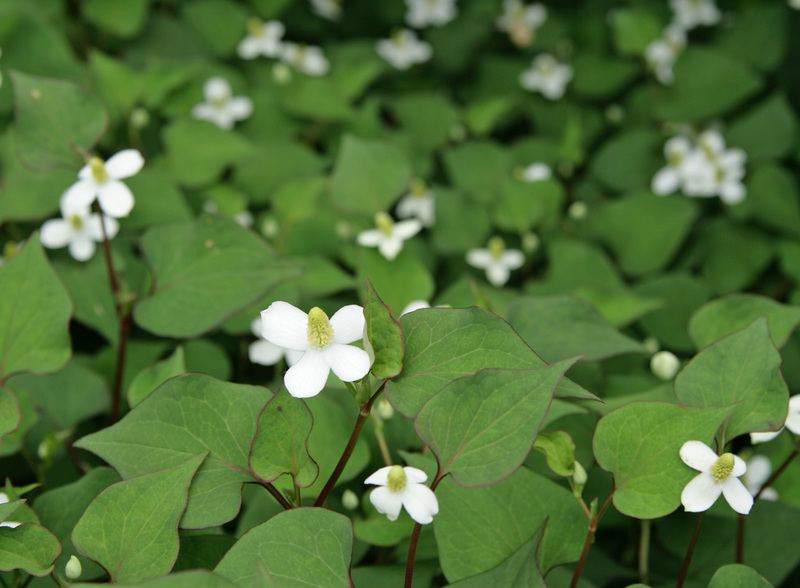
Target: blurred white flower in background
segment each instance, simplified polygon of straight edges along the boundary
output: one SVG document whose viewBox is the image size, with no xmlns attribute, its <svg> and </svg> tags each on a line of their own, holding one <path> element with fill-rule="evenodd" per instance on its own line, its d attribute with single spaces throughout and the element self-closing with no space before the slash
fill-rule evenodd
<svg viewBox="0 0 800 588">
<path fill-rule="evenodd" d="M 381 39 L 376 42 L 376 52 L 394 67 L 401 70 L 405 70 L 418 63 L 422 63 L 430 59 L 432 52 L 431 45 L 419 39 L 414 31 L 407 29 L 401 29 L 392 34 L 390 39 Z"/>
<path fill-rule="evenodd" d="M 680 367 L 680 360 L 672 353 L 668 351 L 657 351 L 651 358 L 650 364 L 651 370 L 658 378 L 665 381 L 669 381 L 674 378 Z"/>
<path fill-rule="evenodd" d="M 547 9 L 543 4 L 535 3 L 527 6 L 520 0 L 503 0 L 503 14 L 496 20 L 496 25 L 499 30 L 507 33 L 513 43 L 519 47 L 525 47 L 531 45 L 535 39 L 537 29 L 544 23 L 547 17 Z"/>
<path fill-rule="evenodd" d="M 783 427 L 779 431 L 756 432 L 750 433 L 751 442 L 755 444 L 772 440 L 776 437 L 786 428 L 796 435 L 800 435 L 800 394 L 792 396 L 789 400 L 788 413 Z"/>
<path fill-rule="evenodd" d="M 722 16 L 714 0 L 670 0 L 669 4 L 673 12 L 674 24 L 688 31 L 700 25 L 709 26 L 717 24 L 721 21 Z"/>
<path fill-rule="evenodd" d="M 252 18 L 248 20 L 248 34 L 239 44 L 237 48 L 237 54 L 244 59 L 253 59 L 259 56 L 263 56 L 272 58 L 279 56 L 282 44 L 281 40 L 285 31 L 284 25 L 278 21 L 272 21 L 264 22 L 257 18 Z"/>
<path fill-rule="evenodd" d="M 551 100 L 560 99 L 565 93 L 567 85 L 573 77 L 573 71 L 571 66 L 559 62 L 556 58 L 549 54 L 540 54 L 533 59 L 531 67 L 520 74 L 520 84 L 527 90 L 540 92 L 543 96 Z"/>
<path fill-rule="evenodd" d="M 376 228 L 363 231 L 357 235 L 357 244 L 368 247 L 377 247 L 379 251 L 386 259 L 391 261 L 395 259 L 402 249 L 404 241 L 416 235 L 422 228 L 421 221 L 414 219 L 396 222 L 385 212 L 380 212 L 375 215 Z"/>
<path fill-rule="evenodd" d="M 457 15 L 456 0 L 406 0 L 407 10 L 405 18 L 407 24 L 415 28 L 423 28 L 431 25 L 438 26 L 444 25 L 454 19 Z"/>
<path fill-rule="evenodd" d="M 408 303 L 403 309 L 399 315 L 402 316 L 411 312 L 422 309 L 430 308 L 430 304 L 424 300 L 415 300 Z"/>
<path fill-rule="evenodd" d="M 104 214 L 116 218 L 127 217 L 134 205 L 134 197 L 129 188 L 120 180 L 134 175 L 140 171 L 144 164 L 144 160 L 140 152 L 134 149 L 127 149 L 117 153 L 105 161 L 95 156 L 90 158 L 86 165 L 78 173 L 79 180 L 68 189 L 62 197 L 62 201 L 66 201 L 66 206 L 71 210 L 89 207 L 96 198 Z"/>
<path fill-rule="evenodd" d="M 415 218 L 419 220 L 424 227 L 432 227 L 435 223 L 435 196 L 424 181 L 416 179 L 411 181 L 410 191 L 399 200 L 396 210 L 398 217 L 403 219 L 410 218 Z"/>
<path fill-rule="evenodd" d="M 514 249 L 506 249 L 503 239 L 497 236 L 492 236 L 489 241 L 486 249 L 474 249 L 467 252 L 466 257 L 467 262 L 474 267 L 485 270 L 487 279 L 493 285 L 499 287 L 507 283 L 510 276 L 510 271 L 520 268 L 524 263 L 524 255 L 521 251 Z"/>
<path fill-rule="evenodd" d="M 16 528 L 21 524 L 20 522 L 6 521 L 0 522 L 0 527 Z M 5 504 L 10 501 L 8 496 L 5 492 L 0 492 L 0 504 Z"/>
<path fill-rule="evenodd" d="M 742 480 L 750 494 L 754 496 L 760 491 L 762 486 L 769 478 L 772 471 L 772 466 L 769 458 L 763 455 L 754 455 L 747 463 L 747 472 L 742 476 Z M 761 494 L 760 498 L 765 500 L 774 501 L 778 500 L 778 493 L 773 487 L 767 487 Z"/>
<path fill-rule="evenodd" d="M 44 247 L 56 249 L 67 246 L 72 257 L 79 261 L 87 261 L 94 255 L 96 248 L 95 242 L 103 242 L 103 228 L 101 224 L 101 216 L 97 213 L 92 213 L 90 206 L 77 203 L 66 198 L 62 197 L 60 205 L 63 218 L 47 220 L 41 227 L 41 242 Z M 106 236 L 110 240 L 118 233 L 119 223 L 112 217 L 103 215 Z"/>
<path fill-rule="evenodd" d="M 519 175 L 522 180 L 529 183 L 547 180 L 552 177 L 552 170 L 546 163 L 538 162 L 529 165 L 522 169 L 520 171 Z"/>
<path fill-rule="evenodd" d="M 205 82 L 203 90 L 205 102 L 194 106 L 191 113 L 194 118 L 208 121 L 223 129 L 228 130 L 232 129 L 236 121 L 248 118 L 252 113 L 253 107 L 252 102 L 247 96 L 232 96 L 232 90 L 230 84 L 222 77 L 212 77 Z"/>
<path fill-rule="evenodd" d="M 309 0 L 313 11 L 317 15 L 332 21 L 338 20 L 341 15 L 342 9 L 341 4 L 341 0 Z"/>
<path fill-rule="evenodd" d="M 674 82 L 673 65 L 686 46 L 687 42 L 685 30 L 673 24 L 664 29 L 661 37 L 653 41 L 646 47 L 645 58 L 649 67 L 653 71 L 656 78 L 662 85 L 670 85 Z"/>
<path fill-rule="evenodd" d="M 311 76 L 322 76 L 327 74 L 330 70 L 330 64 L 320 47 L 308 45 L 286 42 L 281 47 L 279 56 L 282 61 L 293 67 L 302 73 Z"/>
<path fill-rule="evenodd" d="M 248 351 L 248 355 L 251 362 L 261 365 L 269 366 L 277 364 L 281 359 L 286 358 L 287 365 L 290 367 L 299 361 L 303 354 L 301 351 L 296 351 L 283 348 L 276 345 L 267 340 L 263 336 L 262 321 L 260 317 L 251 321 L 251 332 L 260 339 L 249 345 Z"/>
</svg>

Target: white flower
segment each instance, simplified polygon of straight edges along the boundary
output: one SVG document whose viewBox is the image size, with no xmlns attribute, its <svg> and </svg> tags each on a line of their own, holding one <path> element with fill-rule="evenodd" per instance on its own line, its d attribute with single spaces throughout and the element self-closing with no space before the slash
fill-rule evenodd
<svg viewBox="0 0 800 588">
<path fill-rule="evenodd" d="M 685 30 L 675 25 L 669 25 L 663 32 L 662 37 L 651 42 L 645 50 L 645 58 L 649 66 L 653 71 L 656 78 L 661 84 L 670 85 L 674 82 L 673 66 L 678 57 L 686 46 L 687 41 Z"/>
<path fill-rule="evenodd" d="M 403 29 L 394 33 L 390 39 L 381 39 L 376 42 L 376 52 L 397 69 L 406 70 L 415 64 L 427 61 L 432 55 L 432 50 L 429 44 L 419 39 L 414 31 L 407 29 Z"/>
<path fill-rule="evenodd" d="M 536 31 L 545 21 L 547 17 L 547 10 L 544 5 L 537 3 L 525 6 L 521 0 L 503 0 L 503 12 L 496 22 L 497 28 L 502 31 L 508 33 L 512 42 L 519 47 L 523 47 L 531 45 L 535 38 Z"/>
<path fill-rule="evenodd" d="M 0 527 L 16 528 L 21 524 L 20 522 L 6 521 L 0 522 Z M 7 494 L 3 492 L 0 492 L 0 504 L 5 504 L 9 502 L 9 498 Z"/>
<path fill-rule="evenodd" d="M 455 18 L 457 14 L 457 9 L 455 5 L 455 0 L 406 0 L 406 4 L 408 8 L 405 18 L 407 24 L 415 28 L 423 28 L 431 25 L 440 26 L 445 24 Z"/>
<path fill-rule="evenodd" d="M 411 182 L 410 192 L 402 197 L 397 205 L 396 211 L 398 218 L 416 218 L 421 222 L 424 227 L 432 227 L 435 223 L 435 197 L 424 182 L 420 180 L 415 180 Z"/>
<path fill-rule="evenodd" d="M 769 478 L 772 471 L 772 466 L 769 458 L 763 455 L 754 455 L 747 463 L 747 471 L 742 480 L 750 494 L 754 496 L 760 491 L 763 485 Z M 774 501 L 778 499 L 778 493 L 774 488 L 768 487 L 763 490 L 760 497 L 765 500 Z"/>
<path fill-rule="evenodd" d="M 784 425 L 780 430 L 773 432 L 758 432 L 750 433 L 751 442 L 755 444 L 772 440 L 782 432 L 784 427 L 789 429 L 793 434 L 800 435 L 800 394 L 792 396 L 789 400 L 789 407 L 787 416 Z"/>
<path fill-rule="evenodd" d="M 313 12 L 322 17 L 333 21 L 338 20 L 341 15 L 342 9 L 341 4 L 341 0 L 310 0 Z"/>
<path fill-rule="evenodd" d="M 529 183 L 547 180 L 552 177 L 552 170 L 546 163 L 538 162 L 527 166 L 520 171 L 520 179 Z"/>
<path fill-rule="evenodd" d="M 668 351 L 660 351 L 651 356 L 650 367 L 654 375 L 663 380 L 668 381 L 672 380 L 680 367 L 680 361 L 674 354 Z"/>
<path fill-rule="evenodd" d="M 721 14 L 714 0 L 670 0 L 670 6 L 673 11 L 673 16 L 675 24 L 685 30 L 690 30 L 700 25 L 710 26 L 719 23 L 721 19 Z"/>
<path fill-rule="evenodd" d="M 285 357 L 288 365 L 292 366 L 302 357 L 303 353 L 299 351 L 289 350 L 278 346 L 265 339 L 263 336 L 262 321 L 260 317 L 251 322 L 251 332 L 260 339 L 251 343 L 248 349 L 248 355 L 251 362 L 261 365 L 269 366 L 274 365 Z"/>
<path fill-rule="evenodd" d="M 376 229 L 369 229 L 358 234 L 356 238 L 358 244 L 367 247 L 377 247 L 380 253 L 387 259 L 391 261 L 395 259 L 403 247 L 403 241 L 416 235 L 422 228 L 422 222 L 416 219 L 407 220 L 395 223 L 387 213 L 380 212 L 375 215 Z"/>
<path fill-rule="evenodd" d="M 531 68 L 520 74 L 520 83 L 523 88 L 532 91 L 539 91 L 545 97 L 551 100 L 558 100 L 564 95 L 566 87 L 573 76 L 573 71 L 571 66 L 559 63 L 551 54 L 540 54 L 532 60 Z"/>
<path fill-rule="evenodd" d="M 708 510 L 722 493 L 733 510 L 741 514 L 748 514 L 753 504 L 753 497 L 739 478 L 747 471 L 747 464 L 740 458 L 730 453 L 726 453 L 719 457 L 706 445 L 699 441 L 688 441 L 681 446 L 680 455 L 684 463 L 701 473 L 694 477 L 685 487 L 681 495 L 681 501 L 686 511 L 697 512 Z"/>
<path fill-rule="evenodd" d="M 365 484 L 372 484 L 380 486 L 372 491 L 369 497 L 371 502 L 380 513 L 385 514 L 390 521 L 395 521 L 398 517 L 403 506 L 414 521 L 420 524 L 430 524 L 433 520 L 433 516 L 439 512 L 438 501 L 433 491 L 423 484 L 427 481 L 427 475 L 419 469 L 395 465 L 384 467 L 376 471 L 365 480 Z"/>
<path fill-rule="evenodd" d="M 788 6 L 794 9 L 800 10 L 800 0 L 788 0 Z"/>
<path fill-rule="evenodd" d="M 220 77 L 212 77 L 205 82 L 203 91 L 206 102 L 195 105 L 191 111 L 193 118 L 209 121 L 221 128 L 227 130 L 231 129 L 236 121 L 246 119 L 251 115 L 253 107 L 250 98 L 243 96 L 232 96 L 232 91 L 228 81 Z"/>
<path fill-rule="evenodd" d="M 96 198 L 103 212 L 107 215 L 117 218 L 126 217 L 133 208 L 134 198 L 129 188 L 119 180 L 132 176 L 139 172 L 145 163 L 141 153 L 133 148 L 118 152 L 105 162 L 97 157 L 90 158 L 88 162 L 78 173 L 79 180 L 64 193 L 61 199 L 69 201 L 70 208 L 89 207 Z"/>
<path fill-rule="evenodd" d="M 280 59 L 305 74 L 311 76 L 322 76 L 328 73 L 330 69 L 330 64 L 319 47 L 292 43 L 284 43 L 280 51 Z"/>
<path fill-rule="evenodd" d="M 504 241 L 499 236 L 494 236 L 489 240 L 487 249 L 474 249 L 467 252 L 466 257 L 467 262 L 474 267 L 485 270 L 488 281 L 496 287 L 504 285 L 510 277 L 510 270 L 519 269 L 524 263 L 524 256 L 521 251 L 514 249 L 506 249 Z"/>
<path fill-rule="evenodd" d="M 285 27 L 281 22 L 275 21 L 264 22 L 257 18 L 251 18 L 248 22 L 248 34 L 239 44 L 237 48 L 237 54 L 244 59 L 253 59 L 261 55 L 268 57 L 276 57 L 279 55 L 282 45 L 281 39 L 285 31 Z"/>
<path fill-rule="evenodd" d="M 430 304 L 424 300 L 414 300 L 406 305 L 401 312 L 400 315 L 401 316 L 420 309 L 430 308 Z"/>
<path fill-rule="evenodd" d="M 664 151 L 667 162 L 667 166 L 658 171 L 651 181 L 651 188 L 654 193 L 658 195 L 665 195 L 670 194 L 681 188 L 684 182 L 686 175 L 686 167 L 694 148 L 688 138 L 679 135 L 668 140 L 664 147 Z"/>
<path fill-rule="evenodd" d="M 312 308 L 308 314 L 285 302 L 277 301 L 261 313 L 263 338 L 280 347 L 302 353 L 296 363 L 289 368 L 284 377 L 284 384 L 291 395 L 302 398 L 314 396 L 323 389 L 331 370 L 344 382 L 357 381 L 366 376 L 372 366 L 367 352 L 348 344 L 362 339 L 365 322 L 362 306 L 349 305 L 340 309 L 329 319 L 323 310 L 317 307 Z"/>
<path fill-rule="evenodd" d="M 63 218 L 47 220 L 41 227 L 41 244 L 48 248 L 60 248 L 68 245 L 70 256 L 79 261 L 86 261 L 93 256 L 96 248 L 95 242 L 103 242 L 103 231 L 100 214 L 92 213 L 89 205 L 76 205 L 74 200 L 67 199 L 65 194 L 61 199 L 60 206 Z M 118 233 L 119 225 L 115 218 L 103 215 L 107 239 L 111 239 Z"/>
</svg>

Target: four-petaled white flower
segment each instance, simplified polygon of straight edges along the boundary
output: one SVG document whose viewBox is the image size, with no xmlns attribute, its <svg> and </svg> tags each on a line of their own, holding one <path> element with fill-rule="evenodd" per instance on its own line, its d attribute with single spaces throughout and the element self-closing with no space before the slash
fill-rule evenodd
<svg viewBox="0 0 800 588">
<path fill-rule="evenodd" d="M 299 71 L 310 76 L 322 76 L 327 74 L 330 69 L 330 64 L 320 47 L 287 42 L 282 45 L 279 56 L 281 60 L 297 69 Z"/>
<path fill-rule="evenodd" d="M 520 84 L 527 90 L 540 92 L 546 98 L 552 100 L 560 99 L 564 95 L 567 85 L 573 76 L 572 66 L 558 62 L 556 58 L 549 54 L 540 54 L 533 59 L 530 69 L 524 71 L 520 76 Z"/>
<path fill-rule="evenodd" d="M 779 431 L 757 432 L 750 433 L 751 442 L 755 444 L 772 440 L 776 437 L 786 428 L 796 435 L 800 435 L 800 394 L 792 396 L 789 400 L 789 407 L 787 416 L 783 427 Z"/>
<path fill-rule="evenodd" d="M 240 42 L 237 48 L 237 54 L 244 59 L 253 59 L 261 55 L 272 58 L 279 56 L 282 45 L 282 38 L 286 29 L 280 21 L 272 21 L 264 22 L 257 18 L 251 18 L 247 23 L 248 32 L 247 36 Z"/>
<path fill-rule="evenodd" d="M 380 253 L 390 261 L 394 260 L 402 249 L 404 241 L 416 235 L 422 228 L 422 222 L 416 219 L 412 219 L 399 222 L 394 222 L 386 212 L 380 212 L 375 215 L 376 229 L 365 230 L 358 234 L 356 239 L 358 244 L 367 247 L 377 247 Z"/>
<path fill-rule="evenodd" d="M 739 478 L 747 471 L 747 464 L 740 458 L 730 453 L 719 456 L 705 444 L 699 441 L 688 441 L 680 448 L 680 456 L 684 463 L 701 473 L 694 477 L 685 487 L 681 495 L 681 501 L 686 511 L 697 512 L 708 510 L 722 493 L 733 510 L 741 514 L 749 514 L 753 504 L 753 497 Z"/>
<path fill-rule="evenodd" d="M 67 201 L 71 210 L 83 207 L 89 207 L 96 198 L 105 215 L 119 218 L 127 216 L 133 208 L 134 198 L 129 188 L 120 180 L 134 175 L 140 171 L 144 164 L 144 160 L 140 152 L 134 149 L 128 149 L 116 153 L 105 162 L 98 157 L 91 157 L 86 165 L 79 170 L 78 174 L 79 180 L 64 193 L 62 199 Z"/>
<path fill-rule="evenodd" d="M 398 517 L 403 506 L 414 521 L 420 524 L 430 524 L 433 520 L 433 516 L 437 514 L 439 510 L 438 501 L 433 491 L 423 484 L 427 481 L 427 475 L 421 470 L 411 467 L 404 467 L 397 465 L 383 467 L 376 471 L 365 480 L 365 484 L 372 484 L 380 486 L 372 491 L 369 496 L 371 502 L 380 513 L 385 514 L 390 521 L 395 521 Z"/>
<path fill-rule="evenodd" d="M 651 42 L 645 49 L 645 58 L 648 65 L 653 71 L 656 78 L 662 85 L 670 85 L 674 82 L 673 65 L 686 46 L 687 41 L 685 30 L 675 25 L 671 25 L 664 29 L 661 37 Z"/>
<path fill-rule="evenodd" d="M 343 382 L 352 382 L 365 378 L 371 366 L 371 362 L 366 351 L 348 344 L 362 339 L 365 322 L 363 308 L 357 305 L 349 305 L 340 309 L 329 319 L 323 310 L 317 307 L 312 308 L 308 314 L 286 302 L 279 301 L 271 304 L 269 308 L 261 312 L 262 334 L 266 340 L 280 347 L 302 353 L 295 364 L 291 366 L 284 376 L 284 383 L 291 396 L 303 398 L 317 395 L 324 387 L 331 369 Z"/>
<path fill-rule="evenodd" d="M 16 528 L 22 523 L 16 522 L 6 520 L 1 522 L 0 523 L 0 527 Z M 3 492 L 0 492 L 0 504 L 5 504 L 9 502 L 9 498 L 7 494 Z"/>
<path fill-rule="evenodd" d="M 289 350 L 278 346 L 265 339 L 263 336 L 262 321 L 260 317 L 251 322 L 251 332 L 260 339 L 249 345 L 248 351 L 248 355 L 251 362 L 262 365 L 269 366 L 277 364 L 281 359 L 286 358 L 287 365 L 291 367 L 302 357 L 303 353 L 299 351 Z"/>
<path fill-rule="evenodd" d="M 449 22 L 457 16 L 456 0 L 406 0 L 406 4 L 408 9 L 405 18 L 407 24 L 415 28 L 423 28 L 431 25 L 440 26 Z"/>
<path fill-rule="evenodd" d="M 396 210 L 397 216 L 402 219 L 411 218 L 415 218 L 419 220 L 424 227 L 432 227 L 435 223 L 435 195 L 427 186 L 425 182 L 420 180 L 412 180 L 409 193 L 402 197 L 398 202 Z"/>
<path fill-rule="evenodd" d="M 547 17 L 547 10 L 544 5 L 537 3 L 526 6 L 521 0 L 503 0 L 503 12 L 496 22 L 497 28 L 502 31 L 508 33 L 512 42 L 519 47 L 526 47 L 533 43 L 536 31 L 545 21 Z"/>
<path fill-rule="evenodd" d="M 499 236 L 494 236 L 489 240 L 487 249 L 474 249 L 467 252 L 466 258 L 468 263 L 474 267 L 485 270 L 487 279 L 492 284 L 498 287 L 504 285 L 510 277 L 510 271 L 521 267 L 524 263 L 524 255 L 521 251 L 514 249 L 506 249 L 504 241 Z"/>
<path fill-rule="evenodd" d="M 206 102 L 195 105 L 191 111 L 193 118 L 209 121 L 221 128 L 227 130 L 232 129 L 236 121 L 246 119 L 251 115 L 253 107 L 251 100 L 245 96 L 232 96 L 231 85 L 222 77 L 212 77 L 205 82 L 203 92 Z"/>
<path fill-rule="evenodd" d="M 690 30 L 700 25 L 711 26 L 720 22 L 722 16 L 714 0 L 670 0 L 670 6 L 673 12 L 674 23 L 685 30 Z"/>
<path fill-rule="evenodd" d="M 103 228 L 100 214 L 92 213 L 89 205 L 76 204 L 74 200 L 67 199 L 65 194 L 61 199 L 60 206 L 63 218 L 59 219 L 50 219 L 43 224 L 41 230 L 41 242 L 43 246 L 54 249 L 68 246 L 70 254 L 73 258 L 79 261 L 86 261 L 93 256 L 96 248 L 95 242 L 103 242 Z M 106 238 L 111 239 L 118 233 L 119 225 L 115 218 L 103 215 Z"/>
<path fill-rule="evenodd" d="M 690 164 L 690 160 L 693 155 L 693 147 L 689 139 L 684 136 L 680 135 L 670 139 L 665 143 L 664 152 L 667 161 L 667 165 L 656 173 L 651 182 L 651 188 L 654 193 L 660 195 L 670 194 L 681 188 L 687 175 Z"/>
<path fill-rule="evenodd" d="M 750 494 L 754 496 L 760 492 L 763 485 L 769 478 L 772 471 L 772 466 L 769 458 L 763 455 L 754 455 L 747 463 L 747 472 L 742 476 L 742 480 Z M 778 493 L 773 487 L 767 487 L 761 493 L 760 498 L 765 500 L 774 501 L 778 500 Z"/>
<path fill-rule="evenodd" d="M 333 21 L 338 20 L 341 15 L 342 9 L 341 4 L 341 0 L 310 0 L 313 12 L 322 17 Z"/>
<path fill-rule="evenodd" d="M 432 50 L 429 44 L 419 39 L 414 31 L 407 29 L 401 29 L 392 34 L 391 39 L 381 39 L 376 42 L 376 52 L 398 70 L 407 70 L 414 64 L 426 62 L 432 55 Z"/>
</svg>

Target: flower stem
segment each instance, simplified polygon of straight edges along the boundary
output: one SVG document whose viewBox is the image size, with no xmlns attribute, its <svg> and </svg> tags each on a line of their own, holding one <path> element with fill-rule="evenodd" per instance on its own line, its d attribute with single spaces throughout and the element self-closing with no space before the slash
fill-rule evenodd
<svg viewBox="0 0 800 588">
<path fill-rule="evenodd" d="M 404 588 L 411 588 L 412 584 L 415 558 L 416 551 L 418 542 L 422 527 L 422 524 L 416 523 L 410 540 Z M 431 490 L 434 491 L 438 484 L 445 477 L 438 472 L 431 485 Z"/>
<path fill-rule="evenodd" d="M 638 571 L 641 584 L 649 585 L 649 553 L 651 530 L 651 519 L 641 519 L 640 524 L 639 551 L 638 556 Z"/>
<path fill-rule="evenodd" d="M 698 516 L 694 531 L 682 566 L 676 588 L 682 588 L 687 576 L 689 568 L 699 535 L 705 513 L 703 512 Z"/>
<path fill-rule="evenodd" d="M 375 413 L 371 413 L 371 415 L 373 422 L 375 436 L 385 465 L 389 466 L 393 465 L 390 452 L 383 433 L 384 428 L 384 424 L 381 418 Z"/>
<path fill-rule="evenodd" d="M 62 588 L 62 584 L 59 581 L 55 574 L 55 572 L 52 572 L 48 575 L 58 588 Z"/>
<path fill-rule="evenodd" d="M 607 498 L 595 517 L 591 520 L 585 544 L 576 568 L 569 588 L 576 588 L 591 546 L 594 541 L 595 534 L 600 521 L 611 502 L 614 494 L 614 488 Z"/>
<path fill-rule="evenodd" d="M 315 508 L 323 505 L 342 473 L 353 452 L 367 418 L 369 417 L 373 403 L 382 392 L 385 384 L 385 382 L 359 410 L 359 413 L 353 431 L 340 459 L 331 475 L 314 503 Z"/>
<path fill-rule="evenodd" d="M 274 485 L 268 482 L 259 482 L 276 500 L 282 507 L 286 510 L 293 508 L 292 504 L 282 495 Z"/>
</svg>

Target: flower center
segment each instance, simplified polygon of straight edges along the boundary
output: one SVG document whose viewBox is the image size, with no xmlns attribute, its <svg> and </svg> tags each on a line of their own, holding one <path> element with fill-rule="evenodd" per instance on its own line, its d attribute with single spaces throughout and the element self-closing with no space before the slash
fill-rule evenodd
<svg viewBox="0 0 800 588">
<path fill-rule="evenodd" d="M 98 184 L 103 184 L 109 180 L 109 176 L 104 164 L 103 160 L 97 157 L 92 157 L 88 163 L 92 171 L 93 176 L 95 180 Z"/>
<path fill-rule="evenodd" d="M 495 236 L 489 239 L 488 245 L 488 249 L 490 253 L 495 260 L 499 260 L 505 250 L 505 245 L 502 237 Z"/>
<path fill-rule="evenodd" d="M 730 477 L 735 465 L 735 459 L 733 454 L 729 453 L 725 453 L 718 458 L 718 460 L 711 466 L 711 470 L 710 472 L 716 482 L 720 483 L 725 481 Z"/>
<path fill-rule="evenodd" d="M 219 96 L 221 97 L 216 97 L 212 99 L 212 103 L 216 108 L 221 109 L 225 107 L 227 103 L 228 99 L 224 96 Z"/>
<path fill-rule="evenodd" d="M 262 35 L 265 29 L 263 21 L 257 18 L 250 18 L 247 23 L 247 29 L 249 34 L 254 37 L 258 37 Z"/>
<path fill-rule="evenodd" d="M 383 212 L 378 212 L 375 216 L 375 223 L 377 227 L 382 233 L 388 237 L 392 235 L 394 225 L 394 221 L 392 219 L 387 213 Z"/>
<path fill-rule="evenodd" d="M 398 492 L 403 490 L 407 483 L 407 476 L 402 466 L 398 465 L 394 465 L 389 472 L 387 485 L 390 490 L 394 492 Z"/>
<path fill-rule="evenodd" d="M 326 347 L 332 342 L 334 335 L 334 331 L 328 317 L 324 311 L 318 307 L 314 307 L 309 311 L 308 316 L 307 336 L 310 346 L 322 349 Z"/>
<path fill-rule="evenodd" d="M 415 179 L 411 181 L 410 187 L 410 191 L 413 196 L 420 198 L 426 197 L 427 193 L 427 185 L 423 180 Z"/>
<path fill-rule="evenodd" d="M 82 218 L 77 214 L 73 214 L 69 218 L 69 222 L 72 227 L 77 231 L 81 230 L 83 228 L 84 222 Z"/>
</svg>

